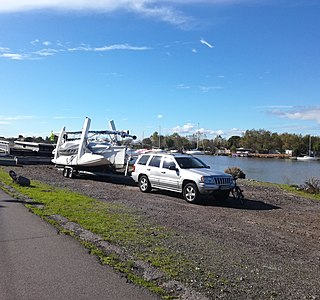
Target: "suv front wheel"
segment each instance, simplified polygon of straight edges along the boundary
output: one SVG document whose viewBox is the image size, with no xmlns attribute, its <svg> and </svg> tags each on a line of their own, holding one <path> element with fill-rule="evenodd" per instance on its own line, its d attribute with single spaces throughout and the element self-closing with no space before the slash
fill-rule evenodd
<svg viewBox="0 0 320 300">
<path fill-rule="evenodd" d="M 139 182 L 139 188 L 141 192 L 150 192 L 151 190 L 151 185 L 149 181 L 147 176 L 146 175 L 142 175 L 141 177 L 140 175 Z"/>
<path fill-rule="evenodd" d="M 198 200 L 199 196 L 199 192 L 197 186 L 193 183 L 188 183 L 184 186 L 183 191 L 183 197 L 187 202 L 192 203 L 196 203 Z"/>
</svg>

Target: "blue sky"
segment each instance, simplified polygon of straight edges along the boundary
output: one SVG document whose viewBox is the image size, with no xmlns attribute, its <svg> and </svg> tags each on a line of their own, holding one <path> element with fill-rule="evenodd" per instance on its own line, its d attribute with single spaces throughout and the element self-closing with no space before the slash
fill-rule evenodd
<svg viewBox="0 0 320 300">
<path fill-rule="evenodd" d="M 177 132 L 182 135 L 193 134 L 198 128 L 210 139 L 220 134 L 225 138 L 237 135 L 248 129 L 265 129 L 274 132 L 320 135 L 320 2 L 316 0 L 176 0 L 169 1 L 137 0 L 93 0 L 89 1 L 73 0 L 0 0 L 0 136 L 16 137 L 20 134 L 27 136 L 48 136 L 51 130 L 58 133 L 63 125 L 70 130 L 80 130 L 85 117 L 91 117 L 91 130 L 107 129 L 110 118 L 114 120 L 118 129 L 129 130 L 140 138 L 149 136 L 156 130 L 165 135 Z"/>
</svg>

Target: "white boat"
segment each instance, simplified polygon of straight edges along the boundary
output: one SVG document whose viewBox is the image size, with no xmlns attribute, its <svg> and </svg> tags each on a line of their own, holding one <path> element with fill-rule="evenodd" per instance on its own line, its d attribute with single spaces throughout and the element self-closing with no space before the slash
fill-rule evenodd
<svg viewBox="0 0 320 300">
<path fill-rule="evenodd" d="M 117 137 L 118 136 L 135 139 L 135 136 L 131 136 L 126 132 L 113 130 L 115 129 L 113 121 L 110 121 L 111 130 L 89 131 L 91 119 L 86 117 L 82 131 L 78 131 L 68 132 L 64 126 L 59 135 L 56 147 L 54 151 L 54 157 L 51 162 L 59 166 L 69 166 L 81 168 L 103 167 L 122 168 L 126 163 L 127 158 L 126 151 L 127 147 L 124 145 L 119 145 Z M 104 140 L 100 140 L 95 137 L 98 135 L 109 135 L 109 141 Z M 81 134 L 80 139 L 77 135 Z"/>
<path fill-rule="evenodd" d="M 305 155 L 301 157 L 297 157 L 297 160 L 302 161 L 315 161 L 319 160 L 319 158 L 314 156 L 311 156 L 312 151 L 311 150 L 311 136 L 309 136 L 309 146 L 308 155 Z"/>
<path fill-rule="evenodd" d="M 319 158 L 307 155 L 301 157 L 297 157 L 297 160 L 304 161 L 317 161 Z"/>
<path fill-rule="evenodd" d="M 10 149 L 9 142 L 4 140 L 0 140 L 0 156 L 6 156 L 10 155 Z"/>
<path fill-rule="evenodd" d="M 205 154 L 204 151 L 199 150 L 197 149 L 192 149 L 194 150 L 189 150 L 185 151 L 186 154 L 193 155 L 203 155 Z"/>
</svg>

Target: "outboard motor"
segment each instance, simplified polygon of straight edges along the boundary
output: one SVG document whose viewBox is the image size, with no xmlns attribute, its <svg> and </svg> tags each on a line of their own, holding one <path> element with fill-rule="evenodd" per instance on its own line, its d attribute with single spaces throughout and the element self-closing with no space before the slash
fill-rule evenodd
<svg viewBox="0 0 320 300">
<path fill-rule="evenodd" d="M 28 178 L 21 176 L 17 176 L 17 174 L 12 170 L 10 170 L 9 173 L 10 177 L 14 180 L 12 181 L 20 185 L 21 186 L 30 186 L 30 180 Z"/>
</svg>

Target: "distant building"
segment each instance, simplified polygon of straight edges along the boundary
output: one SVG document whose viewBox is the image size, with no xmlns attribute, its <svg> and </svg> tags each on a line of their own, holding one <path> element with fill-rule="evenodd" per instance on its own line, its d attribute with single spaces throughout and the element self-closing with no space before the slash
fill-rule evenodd
<svg viewBox="0 0 320 300">
<path fill-rule="evenodd" d="M 232 154 L 235 156 L 246 157 L 252 156 L 253 151 L 252 150 L 252 149 L 241 148 L 237 148 L 237 149 L 236 153 Z"/>
<path fill-rule="evenodd" d="M 285 154 L 291 156 L 293 155 L 293 150 L 285 150 Z"/>
<path fill-rule="evenodd" d="M 231 155 L 231 150 L 226 148 L 224 149 L 219 149 L 216 151 L 216 155 L 227 156 L 227 155 Z"/>
</svg>

